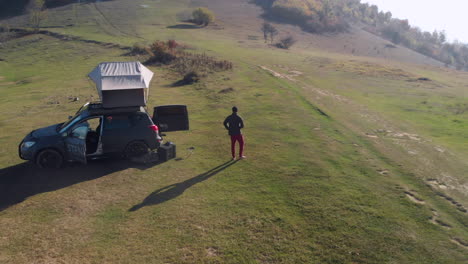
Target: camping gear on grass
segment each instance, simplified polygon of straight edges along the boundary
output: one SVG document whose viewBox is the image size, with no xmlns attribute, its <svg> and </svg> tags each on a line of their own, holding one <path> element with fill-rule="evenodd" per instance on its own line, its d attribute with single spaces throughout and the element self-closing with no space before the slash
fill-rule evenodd
<svg viewBox="0 0 468 264">
<path fill-rule="evenodd" d="M 93 80 L 95 84 L 102 103 L 103 107 L 108 108 L 120 107 L 141 106 L 146 106 L 150 83 L 154 73 L 144 66 L 139 62 L 105 62 L 99 64 L 88 76 Z"/>
<path fill-rule="evenodd" d="M 163 162 L 166 161 L 167 161 L 176 157 L 176 146 L 174 143 L 170 142 L 166 142 L 165 144 L 161 145 L 159 149 L 158 148 L 159 160 Z"/>
</svg>

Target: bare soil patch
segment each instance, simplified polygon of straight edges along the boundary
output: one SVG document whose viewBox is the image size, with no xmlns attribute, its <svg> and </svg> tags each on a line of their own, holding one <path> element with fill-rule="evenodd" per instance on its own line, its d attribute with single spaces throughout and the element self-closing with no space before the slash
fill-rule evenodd
<svg viewBox="0 0 468 264">
<path fill-rule="evenodd" d="M 210 247 L 206 249 L 206 253 L 208 257 L 215 257 L 219 255 L 218 249 L 215 247 Z"/>
<path fill-rule="evenodd" d="M 289 69 L 285 69 L 289 72 L 287 74 L 283 73 L 280 73 L 269 68 L 265 66 L 258 66 L 262 69 L 268 72 L 273 76 L 277 78 L 286 79 L 290 81 L 296 82 L 297 80 L 293 78 L 296 77 L 297 77 L 303 74 L 302 72 L 294 70 Z"/>
<path fill-rule="evenodd" d="M 438 213 L 435 209 L 431 209 L 433 214 L 434 215 L 430 218 L 429 222 L 434 223 L 432 224 L 438 225 L 442 227 L 447 229 L 451 229 L 452 227 L 451 225 L 439 219 L 440 217 Z"/>
<path fill-rule="evenodd" d="M 14 85 L 16 83 L 14 82 L 5 82 L 5 77 L 1 76 L 0 77 L 0 86 Z"/>
<path fill-rule="evenodd" d="M 454 238 L 450 240 L 452 241 L 452 242 L 466 249 L 468 249 L 468 243 L 458 238 Z"/>
<path fill-rule="evenodd" d="M 413 202 L 419 204 L 426 204 L 426 203 L 423 199 L 419 198 L 414 194 L 412 192 L 406 191 L 405 192 L 406 196 Z"/>
<path fill-rule="evenodd" d="M 430 186 L 444 190 L 448 189 L 448 186 L 446 184 L 442 183 L 435 179 L 431 179 L 427 180 L 427 182 Z"/>
<path fill-rule="evenodd" d="M 367 133 L 366 132 L 365 136 L 371 138 L 378 138 L 378 136 L 373 134 Z"/>
<path fill-rule="evenodd" d="M 389 170 L 385 169 L 378 169 L 377 172 L 382 175 L 387 175 L 391 172 Z"/>
<path fill-rule="evenodd" d="M 391 130 L 382 129 L 378 129 L 377 131 L 376 129 L 376 133 L 381 134 L 388 137 L 395 139 L 403 139 L 417 141 L 421 141 L 421 137 L 419 135 L 411 133 L 403 132 L 395 132 Z"/>
<path fill-rule="evenodd" d="M 421 139 L 417 134 L 413 134 L 402 132 L 398 132 L 390 135 L 396 138 L 403 139 L 407 139 L 411 140 L 420 141 Z"/>
</svg>

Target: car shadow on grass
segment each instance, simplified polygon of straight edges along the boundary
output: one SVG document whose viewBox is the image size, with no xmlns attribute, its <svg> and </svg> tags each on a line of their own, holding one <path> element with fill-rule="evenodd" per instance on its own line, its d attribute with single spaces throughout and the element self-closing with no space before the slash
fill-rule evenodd
<svg viewBox="0 0 468 264">
<path fill-rule="evenodd" d="M 78 183 L 92 180 L 117 172 L 132 168 L 136 168 L 142 170 L 146 170 L 159 164 L 160 163 L 143 164 L 117 159 L 106 159 L 104 160 L 89 161 L 87 165 L 75 164 L 69 164 L 65 167 L 60 169 L 40 169 L 31 162 L 26 162 L 6 168 L 0 169 L 0 212 L 16 204 L 20 203 L 30 197 L 37 194 L 58 190 Z"/>
<path fill-rule="evenodd" d="M 219 173 L 238 162 L 239 160 L 229 161 L 218 166 L 208 171 L 198 175 L 185 181 L 170 185 L 166 186 L 155 191 L 146 197 L 141 203 L 134 206 L 127 211 L 131 212 L 139 210 L 143 207 L 148 206 L 157 205 L 173 199 L 179 196 L 185 192 L 189 188 L 198 183 L 202 182 Z"/>
</svg>

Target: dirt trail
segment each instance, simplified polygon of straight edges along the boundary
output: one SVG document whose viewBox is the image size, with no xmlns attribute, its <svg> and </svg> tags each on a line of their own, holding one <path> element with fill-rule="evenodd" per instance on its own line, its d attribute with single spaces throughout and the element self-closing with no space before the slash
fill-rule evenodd
<svg viewBox="0 0 468 264">
<path fill-rule="evenodd" d="M 93 40 L 85 39 L 84 38 L 71 35 L 68 35 L 50 31 L 46 30 L 39 30 L 39 31 L 35 33 L 28 30 L 24 28 L 9 28 L 10 32 L 15 32 L 20 34 L 20 36 L 18 37 L 35 34 L 40 34 L 48 36 L 64 41 L 76 41 L 99 45 L 104 47 L 111 48 L 117 48 L 125 50 L 127 50 L 131 49 L 131 47 L 118 44 L 109 42 L 105 42 Z M 0 24 L 0 30 L 4 29 Z"/>
<path fill-rule="evenodd" d="M 265 66 L 258 66 L 262 69 L 268 72 L 273 76 L 278 78 L 285 79 L 295 82 L 297 81 L 293 78 L 300 75 L 302 74 L 302 73 L 298 71 L 290 71 L 290 74 L 282 74 L 275 71 Z"/>
<path fill-rule="evenodd" d="M 97 3 L 92 3 L 92 5 L 104 22 L 108 25 L 113 29 L 122 35 L 133 37 L 141 39 L 145 39 L 136 34 L 130 34 L 121 30 L 121 29 L 113 24 L 106 16 Z M 107 31 L 105 27 L 99 20 L 99 19 L 95 17 L 94 19 L 97 25 L 107 33 L 111 35 L 115 35 L 114 32 L 112 32 L 108 30 Z"/>
</svg>

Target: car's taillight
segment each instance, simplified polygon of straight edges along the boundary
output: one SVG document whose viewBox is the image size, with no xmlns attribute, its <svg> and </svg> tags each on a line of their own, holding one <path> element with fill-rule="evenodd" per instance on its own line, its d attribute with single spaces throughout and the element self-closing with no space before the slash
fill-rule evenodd
<svg viewBox="0 0 468 264">
<path fill-rule="evenodd" d="M 157 132 L 159 132 L 159 128 L 155 125 L 150 125 L 149 128 L 154 131 Z"/>
</svg>

